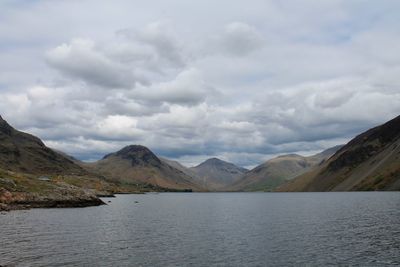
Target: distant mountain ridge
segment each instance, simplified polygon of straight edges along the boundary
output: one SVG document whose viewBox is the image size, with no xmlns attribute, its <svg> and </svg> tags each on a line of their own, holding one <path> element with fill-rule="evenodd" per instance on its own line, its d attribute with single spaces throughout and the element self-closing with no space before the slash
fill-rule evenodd
<svg viewBox="0 0 400 267">
<path fill-rule="evenodd" d="M 198 165 L 189 169 L 194 175 L 194 179 L 199 183 L 207 188 L 211 190 L 224 190 L 227 186 L 231 184 L 241 177 L 241 176 L 249 170 L 237 166 L 232 163 L 227 162 L 216 158 L 211 158 Z"/>
<path fill-rule="evenodd" d="M 333 155 L 332 157 L 316 169 L 302 175 L 290 182 L 280 187 L 278 191 L 348 191 L 371 190 L 400 190 L 400 115 L 384 124 L 371 129 L 357 136 Z"/>
<path fill-rule="evenodd" d="M 282 155 L 272 159 L 256 167 L 245 174 L 242 177 L 229 187 L 229 190 L 238 191 L 271 191 L 283 184 L 287 181 L 294 178 L 299 175 L 308 171 L 333 155 L 342 146 L 335 146 L 313 156 L 306 157 L 295 154 Z"/>
</svg>

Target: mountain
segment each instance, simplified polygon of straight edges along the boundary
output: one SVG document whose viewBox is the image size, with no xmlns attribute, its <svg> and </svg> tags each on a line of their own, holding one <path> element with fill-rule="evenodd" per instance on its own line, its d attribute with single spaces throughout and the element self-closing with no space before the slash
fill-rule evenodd
<svg viewBox="0 0 400 267">
<path fill-rule="evenodd" d="M 126 147 L 125 147 L 117 152 L 106 155 L 104 158 L 94 163 L 88 164 L 90 169 L 111 179 L 119 182 L 129 184 L 144 183 L 156 186 L 170 189 L 187 190 L 203 190 L 203 188 L 195 183 L 192 178 L 176 168 L 173 167 L 160 160 L 154 153 L 144 146 L 136 145 L 131 145 Z"/>
<path fill-rule="evenodd" d="M 174 168 L 175 168 L 184 173 L 188 176 L 194 178 L 195 174 L 191 169 L 183 165 L 177 161 L 168 159 L 166 158 L 161 158 L 160 156 L 160 160 Z"/>
<path fill-rule="evenodd" d="M 392 120 L 380 126 L 371 129 L 359 135 L 352 140 L 338 151 L 328 160 L 315 169 L 298 177 L 279 188 L 278 191 L 351 191 L 374 190 L 400 190 L 400 115 Z"/>
<path fill-rule="evenodd" d="M 224 190 L 226 186 L 232 183 L 249 170 L 239 167 L 231 163 L 215 158 L 211 158 L 202 163 L 197 166 L 188 169 L 194 173 L 194 179 L 202 185 L 211 190 Z"/>
<path fill-rule="evenodd" d="M 85 170 L 68 158 L 45 146 L 43 142 L 38 138 L 32 135 L 17 130 L 10 126 L 0 115 L 0 168 L 11 171 L 35 174 L 44 174 L 48 175 L 53 174 L 86 174 Z"/>
<path fill-rule="evenodd" d="M 109 184 L 95 177 L 91 176 L 88 172 L 68 158 L 45 146 L 43 142 L 38 138 L 32 135 L 16 130 L 12 127 L 0 116 L 0 210 L 5 210 L 17 208 L 42 207 L 68 207 L 100 205 L 104 203 L 95 195 L 102 190 L 107 190 L 112 188 Z"/>
<path fill-rule="evenodd" d="M 231 186 L 229 188 L 230 190 L 239 191 L 269 191 L 273 190 L 287 181 L 294 178 L 299 175 L 306 172 L 323 161 L 327 159 L 335 153 L 341 146 L 334 147 L 312 156 L 306 157 L 295 154 L 284 155 L 272 159 L 256 167 L 248 172 Z"/>
</svg>

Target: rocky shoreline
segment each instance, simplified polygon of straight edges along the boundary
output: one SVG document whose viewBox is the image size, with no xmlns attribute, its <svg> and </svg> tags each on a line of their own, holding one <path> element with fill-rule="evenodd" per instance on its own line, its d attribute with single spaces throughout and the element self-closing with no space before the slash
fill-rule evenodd
<svg viewBox="0 0 400 267">
<path fill-rule="evenodd" d="M 106 205 L 102 200 L 98 198 L 88 199 L 80 200 L 82 199 L 72 200 L 52 200 L 30 201 L 21 201 L 9 203 L 0 203 L 0 211 L 22 210 L 34 208 L 75 208 L 95 206 Z"/>
<path fill-rule="evenodd" d="M 40 194 L 29 192 L 17 192 L 9 191 L 3 188 L 0 188 L 0 211 L 5 211 L 26 209 L 35 208 L 59 208 L 80 207 L 84 207 L 106 205 L 95 193 L 77 189 L 72 190 L 71 188 L 66 189 L 64 186 L 61 190 L 60 186 L 56 191 Z"/>
</svg>

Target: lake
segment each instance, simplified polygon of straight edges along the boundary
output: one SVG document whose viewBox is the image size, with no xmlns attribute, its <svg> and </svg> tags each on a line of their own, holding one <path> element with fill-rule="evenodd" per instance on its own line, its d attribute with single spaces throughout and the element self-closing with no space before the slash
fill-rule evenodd
<svg viewBox="0 0 400 267">
<path fill-rule="evenodd" d="M 363 266 L 381 266 L 400 265 L 400 192 L 344 192 L 340 193 L 169 193 L 134 195 L 119 195 L 115 198 L 106 198 L 107 206 L 63 209 L 37 209 L 0 214 L 0 265 L 21 266 L 294 266 L 358 265 Z"/>
</svg>

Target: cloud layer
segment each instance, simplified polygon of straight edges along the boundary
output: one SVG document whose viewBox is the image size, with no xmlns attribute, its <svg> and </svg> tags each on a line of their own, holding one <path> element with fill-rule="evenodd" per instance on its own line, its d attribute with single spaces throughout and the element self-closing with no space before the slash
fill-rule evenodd
<svg viewBox="0 0 400 267">
<path fill-rule="evenodd" d="M 307 154 L 347 141 L 356 134 L 400 114 L 400 54 L 396 51 L 400 39 L 398 1 L 386 1 L 367 4 L 361 1 L 321 1 L 305 0 L 293 2 L 271 1 L 255 1 L 250 5 L 244 1 L 203 1 L 187 4 L 180 1 L 158 1 L 145 4 L 122 0 L 101 3 L 93 0 L 78 1 L 3 1 L 0 5 L 0 16 L 4 22 L 0 25 L 0 99 L 0 114 L 17 128 L 37 134 L 50 146 L 63 150 L 83 160 L 94 160 L 125 145 L 134 143 L 146 145 L 161 155 L 179 160 L 188 165 L 196 164 L 208 157 L 216 156 L 247 167 L 256 165 L 277 154 L 297 152 Z"/>
</svg>

